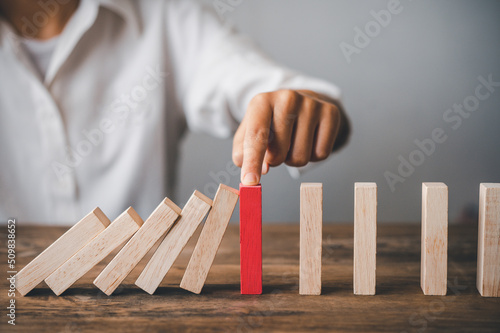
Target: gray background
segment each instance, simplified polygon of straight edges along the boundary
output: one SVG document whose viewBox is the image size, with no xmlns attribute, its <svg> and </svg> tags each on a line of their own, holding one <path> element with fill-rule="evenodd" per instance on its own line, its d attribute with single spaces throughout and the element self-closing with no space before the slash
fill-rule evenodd
<svg viewBox="0 0 500 333">
<path fill-rule="evenodd" d="M 343 42 L 353 45 L 356 26 L 364 30 L 365 24 L 374 20 L 369 11 L 387 9 L 387 1 L 275 0 L 246 0 L 225 17 L 226 21 L 234 23 L 241 32 L 250 36 L 272 57 L 287 66 L 336 83 L 343 90 L 343 101 L 353 124 L 351 143 L 342 151 L 296 180 L 292 179 L 284 167 L 273 169 L 263 180 L 263 220 L 268 221 L 299 221 L 299 182 L 324 182 L 324 221 L 353 221 L 353 182 L 370 180 L 379 184 L 379 221 L 416 221 L 420 219 L 421 181 L 444 181 L 449 187 L 450 221 L 462 221 L 464 208 L 468 206 L 474 218 L 480 182 L 500 182 L 500 87 L 454 131 L 443 119 L 444 112 L 474 93 L 480 75 L 486 78 L 491 73 L 494 81 L 500 81 L 500 3 L 496 1 L 419 1 L 401 0 L 402 13 L 393 16 L 388 26 L 383 28 L 359 54 L 354 54 L 349 65 L 338 46 Z M 177 199 L 185 203 L 194 188 L 202 190 L 215 181 L 209 175 L 224 170 L 231 159 L 232 142 L 189 133 L 184 140 Z M 413 141 L 428 138 L 434 128 L 443 128 L 448 137 L 404 183 L 397 183 L 395 192 L 391 191 L 384 177 L 385 170 L 397 173 L 399 154 L 406 158 L 417 148 Z M 240 179 L 239 175 L 230 177 L 228 184 L 237 187 Z M 237 210 L 232 219 L 237 220 Z"/>
</svg>

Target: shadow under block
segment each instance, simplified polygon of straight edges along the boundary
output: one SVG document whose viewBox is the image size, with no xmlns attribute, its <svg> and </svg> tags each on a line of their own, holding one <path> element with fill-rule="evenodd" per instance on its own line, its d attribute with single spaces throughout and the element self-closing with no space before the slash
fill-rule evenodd
<svg viewBox="0 0 500 333">
<path fill-rule="evenodd" d="M 135 233 L 144 222 L 131 206 L 111 223 L 108 227 L 49 276 L 45 280 L 48 286 L 53 290 L 56 295 L 60 295 L 79 279 Z"/>
<path fill-rule="evenodd" d="M 87 244 L 109 226 L 110 222 L 104 213 L 98 208 L 97 207 L 67 231 L 33 260 L 20 271 L 16 274 L 16 288 L 21 295 L 25 295 L 34 288 Z"/>
<path fill-rule="evenodd" d="M 447 258 L 448 236 L 448 187 L 443 183 L 422 183 L 422 218 L 421 251 L 421 287 L 425 295 L 446 295 L 447 289 Z"/>
<path fill-rule="evenodd" d="M 159 239 L 167 233 L 181 213 L 181 209 L 169 199 L 165 198 L 152 213 L 142 226 L 111 261 L 97 277 L 94 281 L 94 285 L 96 286 L 108 296 L 112 294 L 120 284 L 131 272 Z"/>
<path fill-rule="evenodd" d="M 322 223 L 323 187 L 321 183 L 302 183 L 300 187 L 300 261 L 299 284 L 299 294 L 304 295 L 321 295 L 321 279 L 322 239 Z"/>
<path fill-rule="evenodd" d="M 500 297 L 500 184 L 486 183 L 482 183 L 480 187 L 479 212 L 478 249 L 477 266 L 477 288 L 482 297 Z"/>
<path fill-rule="evenodd" d="M 240 183 L 240 278 L 240 284 L 241 294 L 262 294 L 262 188 L 260 184 L 256 186 L 246 186 Z"/>
<path fill-rule="evenodd" d="M 376 251 L 377 229 L 377 187 L 376 183 L 355 183 L 354 222 L 354 250 L 353 273 L 353 290 L 355 295 L 375 295 L 376 289 Z"/>
<path fill-rule="evenodd" d="M 178 220 L 167 234 L 136 281 L 136 285 L 150 294 L 154 293 L 169 270 L 210 209 L 213 201 L 198 191 L 194 192 L 182 210 L 180 219 Z"/>
<path fill-rule="evenodd" d="M 179 287 L 197 294 L 201 292 L 209 271 L 212 265 L 226 229 L 239 197 L 239 191 L 223 184 L 220 184 L 214 199 L 212 207 L 202 230 L 187 267 Z"/>
</svg>

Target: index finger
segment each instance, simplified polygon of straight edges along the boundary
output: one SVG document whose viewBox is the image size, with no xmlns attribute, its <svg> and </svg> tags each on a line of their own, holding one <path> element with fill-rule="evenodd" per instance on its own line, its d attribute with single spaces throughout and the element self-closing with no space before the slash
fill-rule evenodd
<svg viewBox="0 0 500 333">
<path fill-rule="evenodd" d="M 255 185 L 259 184 L 261 176 L 263 161 L 268 145 L 273 110 L 269 102 L 258 99 L 250 104 L 246 115 L 245 134 L 243 144 L 243 159 L 241 175 L 241 181 L 243 185 Z"/>
</svg>

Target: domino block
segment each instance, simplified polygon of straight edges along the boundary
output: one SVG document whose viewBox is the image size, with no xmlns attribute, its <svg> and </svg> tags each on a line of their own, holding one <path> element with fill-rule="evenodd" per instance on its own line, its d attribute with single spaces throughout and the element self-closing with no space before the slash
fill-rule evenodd
<svg viewBox="0 0 500 333">
<path fill-rule="evenodd" d="M 212 265 L 226 229 L 239 197 L 239 192 L 236 190 L 223 184 L 220 184 L 214 199 L 212 207 L 201 233 L 179 287 L 197 294 L 201 292 L 209 271 Z"/>
<path fill-rule="evenodd" d="M 66 290 L 80 278 L 89 271 L 120 245 L 128 239 L 139 229 L 144 222 L 131 206 L 124 212 L 102 232 L 61 266 L 45 279 L 45 281 L 55 294 L 59 295 Z"/>
<path fill-rule="evenodd" d="M 446 295 L 447 289 L 447 274 L 448 218 L 448 187 L 443 183 L 422 183 L 422 224 L 421 247 L 421 287 L 425 295 Z"/>
<path fill-rule="evenodd" d="M 67 231 L 33 260 L 20 271 L 16 274 L 16 288 L 21 295 L 25 295 L 51 274 L 65 262 L 105 229 L 111 223 L 106 216 L 99 208 L 96 208 Z"/>
<path fill-rule="evenodd" d="M 95 285 L 108 296 L 112 294 L 120 284 L 130 273 L 134 268 L 160 238 L 165 235 L 177 219 L 181 213 L 181 209 L 166 197 L 154 211 L 141 227 L 105 268 L 94 281 Z"/>
<path fill-rule="evenodd" d="M 375 295 L 376 287 L 376 250 L 377 228 L 377 187 L 376 183 L 355 183 L 354 224 L 354 250 L 353 273 L 353 289 L 355 295 Z"/>
<path fill-rule="evenodd" d="M 198 191 L 194 192 L 182 210 L 180 218 L 163 240 L 150 260 L 136 281 L 136 285 L 150 294 L 153 294 L 191 237 L 210 209 L 213 201 Z"/>
<path fill-rule="evenodd" d="M 262 294 L 262 189 L 260 184 L 256 186 L 246 186 L 240 183 L 240 282 L 241 294 Z"/>
<path fill-rule="evenodd" d="M 321 295 L 321 272 L 322 242 L 322 215 L 323 193 L 323 187 L 321 183 L 302 183 L 300 189 L 300 261 L 299 284 L 299 293 L 302 295 Z"/>
<path fill-rule="evenodd" d="M 482 297 L 500 297 L 500 184 L 486 183 L 480 184 L 479 217 L 477 273 L 477 288 Z"/>
</svg>

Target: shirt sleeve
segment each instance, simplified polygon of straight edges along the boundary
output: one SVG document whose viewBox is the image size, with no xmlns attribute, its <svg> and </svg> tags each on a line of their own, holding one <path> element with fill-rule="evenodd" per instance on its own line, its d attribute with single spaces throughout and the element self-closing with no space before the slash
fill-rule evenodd
<svg viewBox="0 0 500 333">
<path fill-rule="evenodd" d="M 274 62 L 249 40 L 236 32 L 233 28 L 222 23 L 212 9 L 197 2 L 184 0 L 176 3 L 176 7 L 170 16 L 171 52 L 174 56 L 174 66 L 176 73 L 177 96 L 186 116 L 188 126 L 192 131 L 205 133 L 222 138 L 229 137 L 236 129 L 243 117 L 250 100 L 259 93 L 283 89 L 306 89 L 327 95 L 335 99 L 340 99 L 340 92 L 337 87 L 325 81 L 299 74 Z"/>
</svg>

